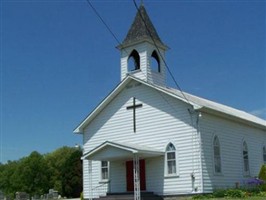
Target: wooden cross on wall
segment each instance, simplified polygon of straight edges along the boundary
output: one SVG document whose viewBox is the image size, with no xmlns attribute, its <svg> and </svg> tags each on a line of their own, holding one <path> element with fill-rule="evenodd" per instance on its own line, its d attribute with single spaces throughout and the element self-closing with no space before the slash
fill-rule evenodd
<svg viewBox="0 0 266 200">
<path fill-rule="evenodd" d="M 136 132 L 136 108 L 138 108 L 142 107 L 142 104 L 136 104 L 136 99 L 137 98 L 133 97 L 133 105 L 131 106 L 126 107 L 127 109 L 128 110 L 133 109 L 133 131 Z"/>
</svg>

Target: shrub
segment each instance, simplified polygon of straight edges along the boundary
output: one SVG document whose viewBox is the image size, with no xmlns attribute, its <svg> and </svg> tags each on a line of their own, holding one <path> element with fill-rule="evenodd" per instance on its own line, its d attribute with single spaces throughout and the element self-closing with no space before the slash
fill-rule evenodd
<svg viewBox="0 0 266 200">
<path fill-rule="evenodd" d="M 265 183 L 259 186 L 260 190 L 260 191 L 265 192 L 266 192 L 266 184 Z"/>
<path fill-rule="evenodd" d="M 228 189 L 227 191 L 226 189 L 225 195 L 226 197 L 237 198 L 244 198 L 246 196 L 246 192 L 243 191 L 239 189 Z"/>
<path fill-rule="evenodd" d="M 80 196 L 80 200 L 84 200 L 83 192 L 81 192 Z"/>
<path fill-rule="evenodd" d="M 266 165 L 262 165 L 261 169 L 260 170 L 258 178 L 259 176 L 259 180 L 260 179 L 264 181 L 266 181 Z"/>
<path fill-rule="evenodd" d="M 213 198 L 213 195 L 211 194 L 199 194 L 201 195 L 196 195 L 191 198 L 195 200 L 199 200 L 204 199 L 202 200 L 206 199 L 210 199 Z"/>
<path fill-rule="evenodd" d="M 261 192 L 256 196 L 262 197 L 266 197 L 266 192 Z"/>
<path fill-rule="evenodd" d="M 213 195 L 213 197 L 217 198 L 221 198 L 226 196 L 226 190 L 220 189 L 216 189 L 218 190 L 214 190 Z"/>
</svg>

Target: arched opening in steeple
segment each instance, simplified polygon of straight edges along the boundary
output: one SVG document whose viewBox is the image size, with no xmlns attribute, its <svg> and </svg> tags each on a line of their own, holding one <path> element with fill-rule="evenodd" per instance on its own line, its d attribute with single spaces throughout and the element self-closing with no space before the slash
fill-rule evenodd
<svg viewBox="0 0 266 200">
<path fill-rule="evenodd" d="M 159 72 L 161 71 L 160 66 L 160 60 L 158 55 L 156 51 L 154 50 L 151 55 L 151 69 L 154 71 Z"/>
<path fill-rule="evenodd" d="M 140 69 L 140 57 L 137 51 L 135 50 L 133 50 L 128 58 L 128 71 L 134 71 Z"/>
</svg>

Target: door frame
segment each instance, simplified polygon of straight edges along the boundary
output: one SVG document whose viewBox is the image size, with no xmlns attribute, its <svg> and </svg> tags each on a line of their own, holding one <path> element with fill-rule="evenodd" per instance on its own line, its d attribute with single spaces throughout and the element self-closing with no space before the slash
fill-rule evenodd
<svg viewBox="0 0 266 200">
<path fill-rule="evenodd" d="M 134 191 L 134 177 L 133 160 L 129 160 L 131 161 L 126 161 L 126 188 L 128 192 L 130 192 Z M 146 191 L 146 170 L 145 161 L 146 160 L 143 159 L 139 160 L 139 169 L 140 175 L 139 173 L 140 179 L 140 190 L 142 191 Z"/>
</svg>

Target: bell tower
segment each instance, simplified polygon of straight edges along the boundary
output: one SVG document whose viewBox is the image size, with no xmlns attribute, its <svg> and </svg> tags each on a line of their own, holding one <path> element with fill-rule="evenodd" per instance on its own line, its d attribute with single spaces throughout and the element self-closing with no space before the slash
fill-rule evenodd
<svg viewBox="0 0 266 200">
<path fill-rule="evenodd" d="M 130 75 L 148 82 L 154 84 L 165 86 L 166 82 L 166 67 L 164 61 L 165 57 L 165 53 L 168 48 L 161 40 L 158 35 L 156 30 L 153 25 L 145 9 L 143 4 L 141 4 L 136 15 L 134 20 L 122 44 L 117 47 L 121 53 L 121 80 L 123 80 L 126 76 Z"/>
</svg>

